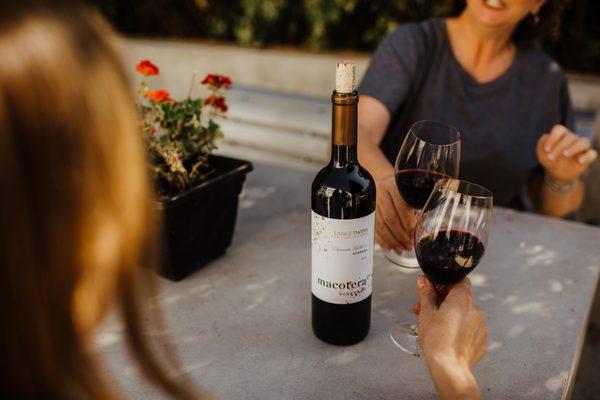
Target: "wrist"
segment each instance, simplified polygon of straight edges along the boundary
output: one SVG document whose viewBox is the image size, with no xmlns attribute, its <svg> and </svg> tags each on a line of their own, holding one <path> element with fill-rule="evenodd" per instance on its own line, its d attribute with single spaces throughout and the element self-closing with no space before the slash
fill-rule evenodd
<svg viewBox="0 0 600 400">
<path fill-rule="evenodd" d="M 544 183 L 548 186 L 553 190 L 557 192 L 566 193 L 572 191 L 576 186 L 579 181 L 579 177 L 572 178 L 570 179 L 558 178 L 546 170 L 544 172 Z"/>
<path fill-rule="evenodd" d="M 367 167 L 372 176 L 376 179 L 384 179 L 394 175 L 394 167 L 388 163 L 376 162 L 371 164 Z"/>
<path fill-rule="evenodd" d="M 432 378 L 441 399 L 479 399 L 481 398 L 478 386 L 476 381 L 467 362 L 454 355 L 446 354 L 438 354 L 430 357 L 426 357 L 426 362 Z"/>
<path fill-rule="evenodd" d="M 547 171 L 545 171 L 546 176 L 555 182 L 559 184 L 564 185 L 571 184 L 579 180 L 579 177 L 576 177 L 568 179 L 557 177 L 551 173 Z"/>
</svg>

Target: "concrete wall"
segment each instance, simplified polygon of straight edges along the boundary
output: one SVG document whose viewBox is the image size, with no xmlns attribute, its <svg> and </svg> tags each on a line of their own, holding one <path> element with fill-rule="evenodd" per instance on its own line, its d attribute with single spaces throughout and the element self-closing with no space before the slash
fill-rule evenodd
<svg viewBox="0 0 600 400">
<path fill-rule="evenodd" d="M 291 50 L 253 49 L 229 45 L 221 45 L 190 41 L 176 41 L 137 39 L 120 39 L 126 64 L 134 66 L 138 59 L 148 58 L 163 66 L 161 81 L 167 82 L 171 88 L 188 88 L 190 74 L 196 69 L 201 75 L 216 71 L 233 76 L 238 84 L 297 95 L 327 99 L 334 84 L 333 66 L 336 60 L 348 58 L 356 62 L 360 79 L 365 72 L 371 55 L 363 53 L 326 53 L 322 54 Z M 600 111 L 600 77 L 586 77 L 575 75 L 569 75 L 569 84 L 575 107 L 579 110 Z"/>
<path fill-rule="evenodd" d="M 122 39 L 121 43 L 126 63 L 133 67 L 138 60 L 144 58 L 153 60 L 157 64 L 164 67 L 162 71 L 162 79 L 174 88 L 187 88 L 192 71 L 198 70 L 201 75 L 211 72 L 218 72 L 232 76 L 238 84 L 297 95 L 320 98 L 328 98 L 334 85 L 334 76 L 332 72 L 336 61 L 341 58 L 350 58 L 357 63 L 360 77 L 365 72 L 369 57 L 365 54 L 319 54 L 289 50 L 272 50 L 244 48 L 231 45 L 217 45 L 200 42 L 164 41 L 137 39 Z"/>
</svg>

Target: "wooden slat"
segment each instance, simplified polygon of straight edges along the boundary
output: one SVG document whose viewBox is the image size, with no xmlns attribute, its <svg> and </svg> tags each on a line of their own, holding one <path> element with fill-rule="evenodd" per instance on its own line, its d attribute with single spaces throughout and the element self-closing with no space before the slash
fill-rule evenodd
<svg viewBox="0 0 600 400">
<path fill-rule="evenodd" d="M 331 106 L 327 103 L 321 102 L 307 103 L 290 98 L 273 95 L 269 96 L 264 94 L 254 95 L 249 91 L 239 92 L 234 90 L 228 93 L 228 101 L 230 105 L 229 119 L 243 123 L 247 122 L 257 125 L 268 126 L 278 129 L 327 138 L 330 136 L 331 112 Z"/>
<path fill-rule="evenodd" d="M 221 142 L 216 153 L 228 156 L 247 160 L 255 162 L 259 162 L 274 165 L 279 165 L 307 171 L 315 172 L 322 168 L 325 164 L 299 158 L 294 156 L 290 156 L 282 154 L 277 154 L 270 151 L 260 149 L 226 142 Z"/>
<path fill-rule="evenodd" d="M 317 162 L 325 162 L 328 158 L 328 151 L 329 141 L 324 138 L 307 134 L 290 133 L 279 129 L 266 126 L 258 126 L 247 123 L 241 123 L 229 120 L 219 121 L 225 134 L 225 142 L 272 152 L 276 154 Z"/>
</svg>

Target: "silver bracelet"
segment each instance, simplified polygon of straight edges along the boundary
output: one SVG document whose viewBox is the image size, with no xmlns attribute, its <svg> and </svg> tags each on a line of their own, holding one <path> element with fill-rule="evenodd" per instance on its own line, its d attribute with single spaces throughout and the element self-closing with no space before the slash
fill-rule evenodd
<svg viewBox="0 0 600 400">
<path fill-rule="evenodd" d="M 579 180 L 575 179 L 570 182 L 563 184 L 558 182 L 544 170 L 544 181 L 553 191 L 561 193 L 568 193 L 572 191 L 576 186 Z"/>
</svg>

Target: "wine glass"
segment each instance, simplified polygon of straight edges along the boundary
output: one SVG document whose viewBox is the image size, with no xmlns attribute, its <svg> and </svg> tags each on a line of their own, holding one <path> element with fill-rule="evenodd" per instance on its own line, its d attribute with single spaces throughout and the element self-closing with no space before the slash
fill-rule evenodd
<svg viewBox="0 0 600 400">
<path fill-rule="evenodd" d="M 430 195 L 436 182 L 442 178 L 449 177 L 454 178 L 458 177 L 461 151 L 460 134 L 456 128 L 441 122 L 425 120 L 414 123 L 409 130 L 398 153 L 395 164 L 395 177 L 398 189 L 405 202 L 413 209 L 416 215 L 418 209 L 422 209 Z M 397 253 L 393 249 L 385 252 L 385 256 L 394 263 L 404 268 L 415 269 L 419 266 L 413 250 Z"/>
<path fill-rule="evenodd" d="M 493 197 L 490 191 L 478 185 L 456 179 L 441 179 L 437 183 L 420 216 L 416 225 L 414 237 L 416 257 L 423 272 L 435 288 L 439 304 L 443 301 L 451 286 L 464 278 L 480 263 L 488 244 L 492 220 L 493 206 Z M 422 354 L 418 344 L 417 326 L 408 324 L 400 324 L 392 328 L 390 335 L 395 344 L 407 353 L 418 356 Z"/>
</svg>

